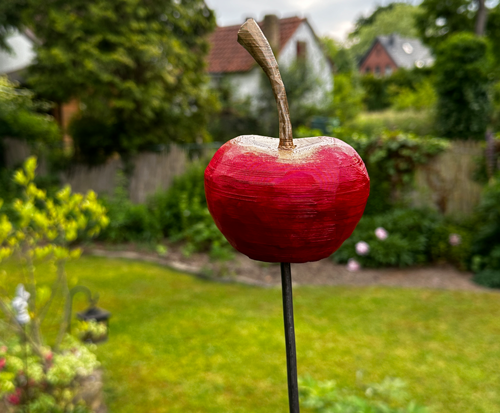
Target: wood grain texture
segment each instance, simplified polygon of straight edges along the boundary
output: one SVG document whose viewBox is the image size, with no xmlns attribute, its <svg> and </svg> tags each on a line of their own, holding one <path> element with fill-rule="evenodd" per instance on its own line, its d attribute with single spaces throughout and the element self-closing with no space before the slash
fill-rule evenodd
<svg viewBox="0 0 500 413">
<path fill-rule="evenodd" d="M 236 138 L 228 142 L 218 150 L 205 171 L 205 188 L 208 207 L 218 228 L 237 250 L 253 259 L 268 262 L 286 262 L 297 263 L 320 260 L 329 256 L 349 237 L 362 216 L 369 193 L 369 179 L 363 162 L 354 149 L 340 140 L 329 137 L 305 138 L 295 140 L 297 147 L 289 151 L 281 151 L 276 148 L 279 139 L 249 135 Z"/>
<path fill-rule="evenodd" d="M 241 27 L 238 33 L 238 41 L 252 56 L 263 69 L 270 81 L 273 92 L 278 106 L 279 124 L 279 148 L 286 149 L 290 149 L 294 147 L 288 103 L 285 88 L 279 71 L 279 67 L 270 45 L 256 22 L 252 19 L 248 19 Z"/>
</svg>

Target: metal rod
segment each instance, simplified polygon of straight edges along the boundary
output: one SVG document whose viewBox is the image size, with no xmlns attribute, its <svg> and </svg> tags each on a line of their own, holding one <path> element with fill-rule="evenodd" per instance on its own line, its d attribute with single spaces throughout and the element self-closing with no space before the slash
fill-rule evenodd
<svg viewBox="0 0 500 413">
<path fill-rule="evenodd" d="M 281 263 L 282 291 L 285 334 L 286 349 L 287 367 L 289 405 L 290 413 L 299 413 L 299 397 L 297 375 L 297 370 L 296 349 L 293 312 L 293 298 L 292 291 L 291 268 L 290 263 Z"/>
</svg>

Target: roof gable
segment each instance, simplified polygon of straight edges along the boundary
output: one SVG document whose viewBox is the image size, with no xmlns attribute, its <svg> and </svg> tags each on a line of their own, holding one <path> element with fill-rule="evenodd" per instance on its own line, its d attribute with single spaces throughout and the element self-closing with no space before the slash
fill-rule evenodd
<svg viewBox="0 0 500 413">
<path fill-rule="evenodd" d="M 395 63 L 399 67 L 410 69 L 416 66 L 421 67 L 428 66 L 432 64 L 434 60 L 429 49 L 418 39 L 401 37 L 395 34 L 388 36 L 378 36 L 377 39 L 384 48 Z"/>
<path fill-rule="evenodd" d="M 238 31 L 241 25 L 233 25 L 235 26 L 218 27 L 210 37 L 211 49 L 208 56 L 208 73 L 247 72 L 254 66 L 255 62 L 251 56 L 237 41 L 237 37 Z M 279 19 L 280 52 L 298 28 L 307 19 L 296 17 Z M 263 22 L 259 22 L 259 27 L 263 28 Z"/>
</svg>

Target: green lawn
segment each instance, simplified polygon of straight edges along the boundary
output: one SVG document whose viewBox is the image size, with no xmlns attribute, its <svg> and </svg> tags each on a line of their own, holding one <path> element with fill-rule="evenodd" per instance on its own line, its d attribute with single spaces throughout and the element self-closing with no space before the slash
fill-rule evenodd
<svg viewBox="0 0 500 413">
<path fill-rule="evenodd" d="M 111 413 L 159 412 L 227 412 L 270 413 L 287 412 L 286 367 L 280 290 L 207 282 L 151 264 L 91 257 L 85 257 L 68 265 L 68 273 L 78 275 L 80 283 L 101 294 L 101 305 L 112 312 L 110 341 L 98 347 L 98 355 L 106 371 L 106 392 Z M 500 295 L 496 293 L 478 293 L 386 288 L 322 287 L 300 287 L 294 289 L 299 375 L 310 375 L 319 380 L 334 379 L 341 385 L 356 386 L 356 371 L 363 370 L 366 382 L 381 381 L 385 376 L 399 377 L 407 382 L 412 397 L 418 402 L 433 407 L 435 413 L 492 413 L 500 411 Z M 300 272 L 300 265 L 293 265 L 292 272 Z M 16 277 L 10 275 L 13 286 Z"/>
</svg>

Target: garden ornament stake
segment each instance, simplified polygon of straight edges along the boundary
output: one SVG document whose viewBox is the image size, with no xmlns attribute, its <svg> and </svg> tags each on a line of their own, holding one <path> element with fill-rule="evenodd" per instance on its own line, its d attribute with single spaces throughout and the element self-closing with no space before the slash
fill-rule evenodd
<svg viewBox="0 0 500 413">
<path fill-rule="evenodd" d="M 285 89 L 276 60 L 267 40 L 254 19 L 249 19 L 241 27 L 238 34 L 238 41 L 253 57 L 269 77 L 278 108 L 279 118 L 279 139 L 253 135 L 240 136 L 229 141 L 216 152 L 205 172 L 205 191 L 209 210 L 217 226 L 234 248 L 253 259 L 268 262 L 281 262 L 281 267 L 290 413 L 299 413 L 296 356 L 292 299 L 292 287 L 290 263 L 301 263 L 320 260 L 329 256 L 350 236 L 362 216 L 369 193 L 369 179 L 364 163 L 353 148 L 340 140 L 330 137 L 313 137 L 293 140 L 291 123 Z"/>
</svg>

